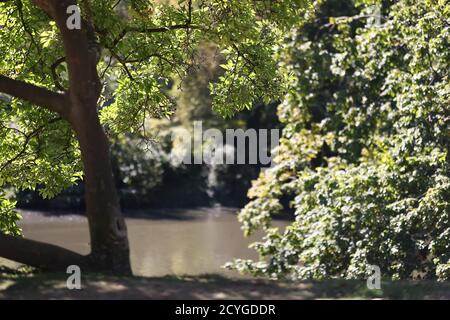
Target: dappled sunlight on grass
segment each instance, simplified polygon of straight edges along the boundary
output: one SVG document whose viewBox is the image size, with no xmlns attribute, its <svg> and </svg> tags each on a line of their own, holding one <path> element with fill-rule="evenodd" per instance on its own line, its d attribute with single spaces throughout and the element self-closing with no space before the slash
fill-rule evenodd
<svg viewBox="0 0 450 320">
<path fill-rule="evenodd" d="M 137 277 L 117 277 L 94 274 L 82 276 L 82 290 L 66 290 L 66 274 L 13 272 L 9 269 L 1 269 L 0 278 L 0 298 L 5 299 L 225 299 L 355 299 L 450 299 L 450 284 L 427 281 L 416 281 L 382 282 L 382 290 L 368 290 L 365 281 L 349 280 L 303 281 L 276 281 L 257 279 L 252 280 L 240 279 L 232 279 L 217 275 L 187 276 L 171 276 L 155 278 Z"/>
</svg>

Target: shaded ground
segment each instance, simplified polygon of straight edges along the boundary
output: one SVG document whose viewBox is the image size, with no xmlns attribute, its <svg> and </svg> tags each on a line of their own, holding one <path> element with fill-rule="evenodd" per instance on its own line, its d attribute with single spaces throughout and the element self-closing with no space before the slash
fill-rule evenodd
<svg viewBox="0 0 450 320">
<path fill-rule="evenodd" d="M 450 283 L 440 283 L 424 281 L 416 282 L 382 282 L 382 290 L 368 290 L 364 281 L 333 280 L 329 281 L 317 281 L 283 282 L 278 281 L 230 279 L 212 275 L 193 277 L 181 277 L 145 278 L 135 277 L 121 278 L 90 275 L 82 277 L 82 290 L 67 290 L 66 285 L 66 274 L 31 274 L 12 272 L 0 269 L 0 299 L 372 299 L 376 298 L 389 299 L 450 299 Z"/>
</svg>

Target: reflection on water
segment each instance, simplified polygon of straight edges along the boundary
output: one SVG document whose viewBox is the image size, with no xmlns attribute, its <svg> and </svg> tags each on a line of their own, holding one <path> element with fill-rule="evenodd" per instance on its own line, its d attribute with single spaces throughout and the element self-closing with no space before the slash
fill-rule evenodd
<svg viewBox="0 0 450 320">
<path fill-rule="evenodd" d="M 225 274 L 229 276 L 236 276 L 236 274 L 221 268 L 223 264 L 235 258 L 258 258 L 253 250 L 248 249 L 248 243 L 258 239 L 258 235 L 248 239 L 244 238 L 235 214 L 236 210 L 224 208 L 213 208 L 211 209 L 158 211 L 145 218 L 127 218 L 131 250 L 132 267 L 135 274 L 146 276 L 160 276 L 170 274 L 193 274 L 216 273 Z M 89 251 L 89 238 L 86 220 L 79 216 L 65 216 L 57 217 L 27 212 L 23 212 L 24 218 L 21 224 L 25 237 L 62 246 L 86 255 Z M 276 226 L 284 226 L 287 222 L 277 222 Z"/>
</svg>

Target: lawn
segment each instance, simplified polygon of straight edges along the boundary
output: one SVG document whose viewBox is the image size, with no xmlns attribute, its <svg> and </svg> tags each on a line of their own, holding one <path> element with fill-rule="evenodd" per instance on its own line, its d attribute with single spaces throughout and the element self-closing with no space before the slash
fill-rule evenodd
<svg viewBox="0 0 450 320">
<path fill-rule="evenodd" d="M 215 275 L 193 276 L 175 276 L 155 278 L 133 277 L 118 277 L 89 274 L 82 277 L 82 290 L 67 290 L 66 285 L 67 274 L 34 273 L 13 271 L 9 269 L 0 269 L 0 299 L 201 299 L 331 299 L 450 299 L 450 282 L 442 283 L 430 281 L 383 281 L 380 290 L 368 290 L 365 281 L 351 280 L 301 281 L 274 281 L 259 279 L 232 279 Z"/>
</svg>

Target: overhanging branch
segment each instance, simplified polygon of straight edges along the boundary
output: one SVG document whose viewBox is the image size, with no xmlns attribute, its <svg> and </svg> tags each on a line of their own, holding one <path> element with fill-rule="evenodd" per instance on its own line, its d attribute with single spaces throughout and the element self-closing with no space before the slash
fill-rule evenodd
<svg viewBox="0 0 450 320">
<path fill-rule="evenodd" d="M 65 99 L 63 95 L 23 81 L 14 79 L 1 75 L 0 76 L 0 92 L 7 94 L 16 98 L 24 100 L 36 105 L 46 108 L 63 116 L 65 116 L 67 112 L 65 105 Z"/>
<path fill-rule="evenodd" d="M 54 245 L 14 236 L 6 235 L 0 233 L 0 256 L 10 260 L 46 270 L 47 271 L 57 271 L 62 272 L 66 271 L 67 267 L 71 265 L 77 265 L 84 269 L 88 268 L 89 263 L 88 256 L 84 256 L 69 250 Z"/>
</svg>

